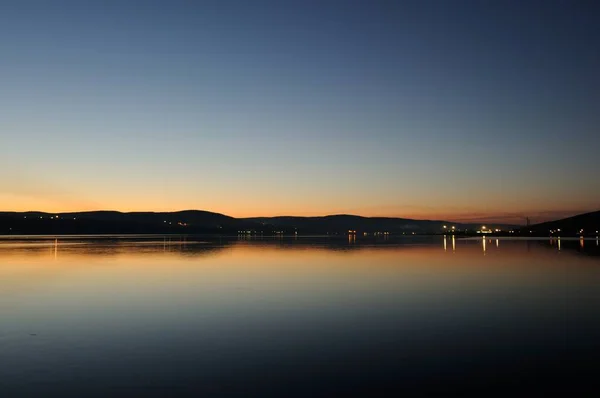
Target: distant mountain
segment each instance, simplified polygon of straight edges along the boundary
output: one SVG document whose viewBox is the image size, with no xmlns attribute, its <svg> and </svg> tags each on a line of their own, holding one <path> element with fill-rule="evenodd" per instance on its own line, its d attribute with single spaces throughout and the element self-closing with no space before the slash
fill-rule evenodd
<svg viewBox="0 0 600 398">
<path fill-rule="evenodd" d="M 559 229 L 562 236 L 581 235 L 580 231 L 583 230 L 583 235 L 593 235 L 597 236 L 600 231 L 600 211 L 596 211 L 594 212 L 586 213 L 563 219 L 538 224 L 522 229 L 526 233 L 530 231 L 534 234 L 539 235 L 548 235 L 552 231 L 556 231 L 555 234 Z"/>
<path fill-rule="evenodd" d="M 352 215 L 334 215 L 319 217 L 276 217 L 234 218 L 223 214 L 194 210 L 174 212 L 135 212 L 125 213 L 114 211 L 102 211 L 59 213 L 27 212 L 0 212 L 0 234 L 131 234 L 236 234 L 241 231 L 267 235 L 276 232 L 308 234 L 346 234 L 350 229 L 359 233 L 368 233 L 387 232 L 391 234 L 406 234 L 439 233 L 452 230 L 453 225 L 457 232 L 479 229 L 480 225 L 456 223 L 448 221 L 376 217 L 364 217 Z M 510 228 L 504 225 L 489 225 L 494 228 Z"/>
<path fill-rule="evenodd" d="M 401 233 L 439 233 L 444 231 L 444 225 L 447 231 L 451 231 L 452 225 L 457 230 L 473 230 L 481 228 L 481 224 L 472 224 L 454 223 L 449 221 L 431 220 L 420 220 L 401 218 L 375 217 L 364 217 L 352 215 L 330 215 L 321 217 L 298 217 L 290 216 L 246 218 L 248 221 L 260 223 L 265 226 L 278 227 L 276 226 L 284 227 L 288 229 L 296 229 L 305 233 L 342 233 L 351 230 L 370 233 L 380 232 Z M 510 228 L 513 226 L 501 225 L 495 225 L 494 228 Z"/>
<path fill-rule="evenodd" d="M 204 211 L 189 210 L 177 212 L 137 212 L 125 213 L 114 211 L 103 211 L 59 213 L 27 212 L 23 213 L 9 212 L 0 213 L 0 234 L 144 234 L 172 234 L 235 233 L 241 229 L 255 229 L 261 226 L 251 222 L 237 219 L 221 214 Z"/>
</svg>

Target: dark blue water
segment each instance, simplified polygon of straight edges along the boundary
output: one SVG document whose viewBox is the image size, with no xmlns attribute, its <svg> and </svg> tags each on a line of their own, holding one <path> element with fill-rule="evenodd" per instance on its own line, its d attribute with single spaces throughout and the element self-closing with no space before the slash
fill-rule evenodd
<svg viewBox="0 0 600 398">
<path fill-rule="evenodd" d="M 373 241 L 356 241 L 300 238 L 247 241 L 221 239 L 140 237 L 125 239 L 7 239 L 0 241 L 0 397 L 26 396 L 95 397 L 241 396 L 314 397 L 359 394 L 366 396 L 428 395 L 462 393 L 530 395 L 557 391 L 572 394 L 597 390 L 600 338 L 600 260 L 597 240 L 554 241 L 466 240 L 439 237 Z"/>
</svg>

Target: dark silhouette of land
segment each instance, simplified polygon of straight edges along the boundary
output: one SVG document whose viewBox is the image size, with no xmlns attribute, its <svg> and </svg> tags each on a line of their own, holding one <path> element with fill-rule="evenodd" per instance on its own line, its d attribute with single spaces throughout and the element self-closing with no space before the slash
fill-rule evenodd
<svg viewBox="0 0 600 398">
<path fill-rule="evenodd" d="M 272 217 L 236 218 L 221 214 L 205 211 L 190 210 L 177 212 L 137 212 L 125 213 L 114 211 L 103 211 L 60 213 L 28 212 L 0 212 L 0 235 L 39 235 L 92 234 L 219 234 L 223 235 L 242 234 L 262 235 L 285 234 L 301 234 L 346 235 L 350 232 L 359 235 L 437 234 L 450 233 L 467 235 L 477 233 L 485 223 L 476 224 L 454 223 L 450 221 L 376 217 L 364 217 L 352 215 L 332 215 L 320 217 L 296 217 L 292 216 Z M 523 227 L 487 223 L 486 228 L 497 234 L 508 234 L 510 229 L 515 231 L 511 235 L 527 235 L 546 236 L 550 234 L 566 236 L 585 235 L 597 235 L 600 230 L 600 210 L 560 220 Z M 495 232 L 496 227 L 502 232 Z"/>
<path fill-rule="evenodd" d="M 420 220 L 401 218 L 363 217 L 352 215 L 332 215 L 321 217 L 276 217 L 236 218 L 221 214 L 205 211 L 190 210 L 177 212 L 137 212 L 125 213 L 114 211 L 104 211 L 57 213 L 31 212 L 0 212 L 0 235 L 29 235 L 102 234 L 262 234 L 266 235 L 277 234 L 348 234 L 350 230 L 357 234 L 419 234 L 466 233 L 481 228 L 481 224 L 468 224 L 437 220 Z M 507 225 L 489 224 L 489 228 L 514 228 Z"/>
<path fill-rule="evenodd" d="M 526 228 L 522 227 L 522 232 L 541 236 L 554 235 L 559 236 L 588 235 L 597 236 L 600 232 L 600 211 L 596 211 L 594 212 L 586 213 L 563 219 L 537 224 Z"/>
<path fill-rule="evenodd" d="M 383 233 L 388 232 L 392 234 L 411 233 L 423 234 L 440 233 L 464 232 L 468 230 L 474 231 L 481 228 L 482 224 L 468 224 L 439 220 L 422 220 L 402 218 L 380 217 L 364 217 L 353 215 L 329 215 L 321 217 L 297 217 L 291 216 L 248 218 L 244 220 L 281 227 L 290 230 L 296 228 L 304 233 L 313 233 L 336 232 L 348 233 L 348 231 L 356 231 L 356 233 Z M 495 228 L 512 228 L 512 226 L 497 224 Z"/>
</svg>

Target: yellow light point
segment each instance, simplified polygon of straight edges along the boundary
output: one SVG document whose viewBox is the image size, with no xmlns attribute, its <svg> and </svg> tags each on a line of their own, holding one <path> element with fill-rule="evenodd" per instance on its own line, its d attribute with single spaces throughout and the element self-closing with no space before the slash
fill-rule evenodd
<svg viewBox="0 0 600 398">
<path fill-rule="evenodd" d="M 445 225 L 442 227 L 445 229 L 448 227 Z"/>
</svg>

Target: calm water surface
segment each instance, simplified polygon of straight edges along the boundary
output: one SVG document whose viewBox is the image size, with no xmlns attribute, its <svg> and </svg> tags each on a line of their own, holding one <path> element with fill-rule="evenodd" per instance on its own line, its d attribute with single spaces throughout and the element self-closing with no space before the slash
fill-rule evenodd
<svg viewBox="0 0 600 398">
<path fill-rule="evenodd" d="M 356 241 L 307 238 L 258 240 L 144 237 L 87 239 L 73 237 L 53 239 L 0 239 L 0 397 L 183 396 L 339 396 L 350 393 L 397 396 L 400 392 L 425 394 L 476 391 L 483 394 L 561 391 L 573 393 L 597 389 L 596 375 L 600 361 L 600 262 L 598 240 L 467 240 L 437 237 L 376 241 Z"/>
</svg>

